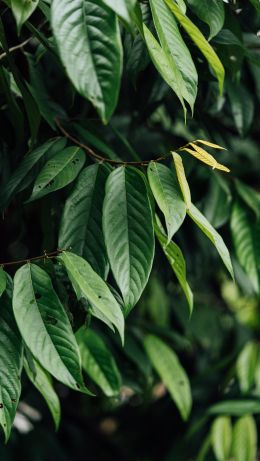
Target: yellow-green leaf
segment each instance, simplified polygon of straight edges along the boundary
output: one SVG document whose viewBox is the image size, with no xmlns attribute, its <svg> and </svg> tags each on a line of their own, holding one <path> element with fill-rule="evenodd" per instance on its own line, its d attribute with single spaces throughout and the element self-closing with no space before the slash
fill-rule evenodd
<svg viewBox="0 0 260 461">
<path fill-rule="evenodd" d="M 175 152 L 172 152 L 172 154 L 176 171 L 177 176 L 181 191 L 182 191 L 183 197 L 187 207 L 187 209 L 189 209 L 191 205 L 191 196 L 189 186 L 186 177 L 185 172 L 182 161 L 180 155 Z"/>
<path fill-rule="evenodd" d="M 193 143 L 189 143 L 189 145 L 194 149 L 191 149 L 187 147 L 182 148 L 181 150 L 187 152 L 202 162 L 210 166 L 214 169 L 218 169 L 227 172 L 231 171 L 227 168 L 227 167 L 217 162 L 215 158 L 205 150 Z"/>
</svg>

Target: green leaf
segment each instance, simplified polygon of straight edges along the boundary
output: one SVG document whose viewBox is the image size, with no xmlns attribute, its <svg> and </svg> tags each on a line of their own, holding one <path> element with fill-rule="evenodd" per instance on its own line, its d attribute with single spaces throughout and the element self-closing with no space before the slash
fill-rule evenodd
<svg viewBox="0 0 260 461">
<path fill-rule="evenodd" d="M 162 340 L 157 337 L 152 335 L 147 335 L 144 340 L 145 349 L 155 369 L 159 375 L 169 392 L 176 405 L 177 406 L 182 417 L 185 422 L 188 418 L 191 410 L 192 403 L 192 399 L 190 385 L 188 378 L 185 371 L 180 363 L 178 358 L 174 351 L 167 346 Z"/>
<path fill-rule="evenodd" d="M 186 211 L 190 217 L 195 223 L 209 239 L 213 244 L 218 252 L 223 262 L 230 274 L 233 279 L 234 277 L 233 268 L 229 252 L 220 234 L 216 231 L 205 217 L 195 206 L 196 205 L 191 204 L 191 207 Z"/>
<path fill-rule="evenodd" d="M 207 60 L 209 64 L 212 68 L 217 78 L 219 85 L 220 93 L 222 93 L 224 80 L 225 72 L 224 68 L 216 53 L 197 27 L 191 21 L 181 10 L 175 2 L 171 0 L 164 0 L 178 21 L 188 34 L 200 50 Z"/>
<path fill-rule="evenodd" d="M 220 227 L 227 222 L 230 216 L 230 209 L 232 198 L 230 191 L 228 187 L 224 187 L 219 180 L 219 176 L 213 174 L 210 179 L 210 186 L 209 191 L 205 197 L 204 202 L 204 206 L 203 210 L 206 217 L 212 225 L 212 226 L 216 228 Z"/>
<path fill-rule="evenodd" d="M 186 206 L 180 194 L 179 187 L 173 172 L 167 166 L 154 162 L 150 162 L 148 169 L 148 175 L 149 183 L 156 201 L 164 215 L 168 236 L 168 243 L 180 227 L 184 220 L 186 215 Z"/>
<path fill-rule="evenodd" d="M 20 32 L 22 26 L 25 22 L 31 15 L 37 7 L 39 2 L 39 0 L 11 0 L 11 6 L 17 25 L 18 32 Z"/>
<path fill-rule="evenodd" d="M 85 154 L 83 150 L 78 147 L 74 146 L 72 147 L 68 147 L 58 153 L 44 165 L 36 179 L 31 196 L 27 201 L 28 202 L 38 199 L 52 192 L 60 189 L 68 185 L 75 179 L 85 163 Z"/>
<path fill-rule="evenodd" d="M 238 420 L 234 426 L 233 435 L 232 451 L 232 455 L 236 461 L 255 461 L 257 452 L 257 429 L 254 418 L 250 415 L 246 415 Z"/>
<path fill-rule="evenodd" d="M 192 314 L 193 308 L 193 295 L 188 283 L 186 279 L 186 263 L 183 255 L 181 250 L 176 243 L 172 242 L 168 243 L 167 238 L 159 224 L 155 224 L 155 231 L 156 235 L 167 258 L 176 276 L 182 288 L 188 303 L 189 307 L 190 315 Z"/>
<path fill-rule="evenodd" d="M 215 414 L 235 416 L 239 416 L 246 415 L 250 413 L 254 414 L 256 413 L 260 413 L 260 404 L 259 399 L 251 399 L 247 400 L 229 400 L 221 402 L 211 406 L 208 411 L 209 414 Z"/>
<path fill-rule="evenodd" d="M 236 372 L 238 377 L 240 388 L 242 393 L 247 393 L 252 387 L 255 381 L 255 375 L 258 363 L 258 359 L 260 351 L 258 344 L 252 341 L 248 341 L 240 353 L 237 360 L 236 367 Z"/>
<path fill-rule="evenodd" d="M 141 295 L 147 283 L 152 266 L 154 254 L 154 236 L 152 212 L 143 175 L 137 169 L 130 167 L 121 167 L 114 170 L 109 176 L 106 185 L 106 193 L 103 210 L 103 229 L 106 247 L 111 268 L 116 281 L 121 291 L 124 301 L 126 315 L 134 307 Z"/>
<path fill-rule="evenodd" d="M 237 83 L 233 81 L 227 81 L 227 93 L 230 103 L 231 109 L 237 130 L 241 137 L 245 136 L 249 130 L 253 120 L 254 114 L 254 101 L 252 96 L 244 85 Z"/>
<path fill-rule="evenodd" d="M 74 288 L 78 298 L 84 297 L 88 300 L 92 307 L 92 314 L 100 319 L 100 313 L 110 322 L 116 327 L 123 342 L 124 336 L 124 318 L 120 306 L 114 297 L 106 284 L 96 272 L 92 268 L 89 263 L 79 256 L 69 252 L 63 252 L 59 258 L 63 263 L 68 273 L 68 275 Z"/>
<path fill-rule="evenodd" d="M 99 335 L 92 330 L 88 330 L 84 325 L 76 334 L 76 338 L 78 342 L 82 362 L 82 366 L 85 371 L 102 390 L 106 396 L 110 397 L 118 395 L 122 384 L 121 381 L 121 376 L 114 358 L 104 342 L 102 340 Z"/>
<path fill-rule="evenodd" d="M 0 209 L 3 210 L 7 207 L 15 193 L 19 192 L 23 190 L 27 187 L 34 178 L 36 176 L 35 171 L 35 166 L 46 156 L 50 157 L 56 152 L 63 149 L 67 141 L 63 138 L 54 138 L 49 140 L 25 156 L 17 168 L 12 174 L 6 184 L 2 187 L 0 197 Z M 29 177 L 29 183 L 27 182 Z"/>
<path fill-rule="evenodd" d="M 113 11 L 100 0 L 91 1 L 87 0 L 52 0 L 52 26 L 61 58 L 71 81 L 79 93 L 90 101 L 96 108 L 104 123 L 108 122 L 116 106 L 119 92 L 122 67 L 122 49 L 119 26 L 116 16 Z M 73 17 L 73 22 L 69 19 Z"/>
<path fill-rule="evenodd" d="M 106 278 L 108 273 L 108 265 L 102 229 L 102 209 L 105 192 L 105 183 L 109 173 L 109 169 L 105 165 L 99 164 L 94 164 L 84 169 L 80 174 L 74 189 L 66 201 L 61 220 L 59 235 L 59 248 L 68 249 L 87 260 L 93 268 L 102 278 Z"/>
<path fill-rule="evenodd" d="M 248 207 L 252 209 L 256 215 L 257 219 L 258 218 L 260 217 L 260 194 L 252 188 L 237 179 L 236 178 L 235 183 L 236 189 L 238 193 L 243 200 L 248 206 Z"/>
<path fill-rule="evenodd" d="M 258 0 L 250 0 L 251 3 L 259 14 L 260 11 L 260 1 Z"/>
<path fill-rule="evenodd" d="M 0 267 L 0 298 L 6 289 L 7 281 L 7 279 L 6 274 L 2 267 Z"/>
<path fill-rule="evenodd" d="M 136 3 L 137 0 L 103 0 L 104 5 L 105 4 L 115 12 L 122 20 L 124 22 L 129 26 L 131 26 L 133 14 L 134 14 L 134 10 Z"/>
<path fill-rule="evenodd" d="M 188 4 L 191 9 L 198 17 L 200 19 L 204 22 L 209 25 L 210 31 L 209 40 L 216 36 L 222 28 L 224 24 L 225 14 L 224 5 L 222 1 L 216 0 L 188 0 Z"/>
<path fill-rule="evenodd" d="M 214 420 L 211 430 L 211 438 L 214 454 L 217 461 L 228 461 L 230 458 L 230 454 L 232 442 L 232 426 L 230 417 L 226 416 L 220 416 Z"/>
<path fill-rule="evenodd" d="M 23 350 L 21 337 L 17 328 L 13 314 L 11 300 L 5 292 L 1 298 L 0 321 L 0 397 L 0 424 L 5 436 L 5 441 L 9 440 L 12 424 L 16 413 L 21 391 L 21 375 L 23 359 Z"/>
<path fill-rule="evenodd" d="M 179 184 L 187 209 L 189 209 L 191 205 L 191 195 L 188 183 L 186 178 L 185 171 L 184 169 L 182 160 L 180 155 L 175 152 L 172 152 L 175 168 Z"/>
<path fill-rule="evenodd" d="M 184 112 L 186 118 L 186 107 L 183 98 L 183 93 L 185 90 L 183 79 L 181 74 L 176 64 L 166 53 L 163 49 L 150 31 L 143 22 L 143 33 L 144 37 L 150 57 L 153 63 L 157 70 L 165 81 L 172 89 L 181 102 Z"/>
<path fill-rule="evenodd" d="M 48 372 L 31 356 L 29 361 L 25 360 L 24 367 L 28 377 L 32 383 L 42 395 L 45 400 L 52 415 L 54 422 L 56 430 L 59 428 L 61 412 L 60 407 L 60 402 L 57 394 L 53 386 L 52 379 Z"/>
<path fill-rule="evenodd" d="M 80 359 L 78 347 L 67 315 L 63 306 L 53 288 L 51 280 L 48 274 L 42 269 L 34 264 L 28 263 L 20 268 L 16 273 L 14 279 L 13 308 L 16 321 L 24 341 L 26 345 L 35 358 L 40 364 L 44 368 L 57 379 L 73 389 L 88 393 L 90 392 L 84 387 L 80 366 Z"/>
<path fill-rule="evenodd" d="M 180 79 L 182 95 L 185 100 L 189 103 L 189 104 L 193 112 L 194 103 L 196 99 L 197 91 L 198 77 L 197 72 L 190 53 L 181 36 L 178 26 L 174 17 L 165 3 L 164 0 L 150 0 L 150 1 L 154 23 L 162 48 L 167 55 L 169 61 L 173 61 L 172 66 L 179 69 L 182 79 Z"/>
<path fill-rule="evenodd" d="M 231 223 L 230 221 L 232 236 L 237 257 L 239 262 L 247 274 L 255 291 L 259 293 L 259 275 L 258 273 L 259 263 L 258 259 L 259 255 L 256 249 L 257 241 L 260 237 L 254 234 L 255 228 L 258 229 L 258 233 L 259 235 L 259 226 L 257 226 L 251 222 L 248 214 L 245 208 L 242 207 L 240 203 L 236 202 L 233 206 L 231 216 Z"/>
</svg>

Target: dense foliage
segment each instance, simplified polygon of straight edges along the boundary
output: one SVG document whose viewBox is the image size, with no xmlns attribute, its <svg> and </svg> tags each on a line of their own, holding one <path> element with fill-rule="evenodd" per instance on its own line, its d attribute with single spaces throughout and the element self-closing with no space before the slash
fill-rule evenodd
<svg viewBox="0 0 260 461">
<path fill-rule="evenodd" d="M 0 2 L 0 73 L 1 173 L 0 205 L 1 211 L 0 328 L 0 422 L 3 438 L 9 444 L 0 446 L 1 459 L 8 461 L 20 456 L 39 461 L 83 459 L 90 455 L 96 459 L 144 460 L 255 461 L 257 454 L 257 424 L 260 412 L 259 278 L 260 256 L 260 195 L 257 189 L 259 122 L 256 116 L 260 99 L 259 0 L 229 2 L 220 0 L 119 0 L 5 0 Z M 49 408 L 57 433 L 52 429 L 45 403 Z"/>
</svg>

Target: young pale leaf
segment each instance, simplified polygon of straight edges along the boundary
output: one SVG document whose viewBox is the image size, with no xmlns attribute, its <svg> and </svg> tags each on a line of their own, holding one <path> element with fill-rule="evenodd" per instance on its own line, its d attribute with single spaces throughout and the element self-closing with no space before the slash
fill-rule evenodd
<svg viewBox="0 0 260 461">
<path fill-rule="evenodd" d="M 152 212 L 145 182 L 142 173 L 138 170 L 131 167 L 127 168 L 121 167 L 114 170 L 109 176 L 106 185 L 106 193 L 103 210 L 103 229 L 106 247 L 110 264 L 116 281 L 121 291 L 124 301 L 126 314 L 134 307 L 141 295 L 147 283 L 151 269 L 154 255 L 154 234 Z"/>
<path fill-rule="evenodd" d="M 11 300 L 5 291 L 1 299 L 0 320 L 0 343 L 1 345 L 0 352 L 0 426 L 4 433 L 6 442 L 9 438 L 12 425 L 16 413 L 21 391 L 21 374 L 23 359 L 23 353 L 22 340 L 16 325 L 13 313 Z"/>
<path fill-rule="evenodd" d="M 53 418 L 56 430 L 59 428 L 61 412 L 60 407 L 60 402 L 57 394 L 54 389 L 51 376 L 49 374 L 31 355 L 30 357 L 30 361 L 25 360 L 24 367 L 28 377 L 32 383 L 42 395 L 46 402 Z"/>
<path fill-rule="evenodd" d="M 30 351 L 43 368 L 44 368 L 57 379 L 73 389 L 88 393 L 90 392 L 84 387 L 80 366 L 80 359 L 78 347 L 67 315 L 63 306 L 53 288 L 51 280 L 48 274 L 42 269 L 34 264 L 28 263 L 20 268 L 16 273 L 14 279 L 13 308 L 16 321 L 25 343 Z"/>
<path fill-rule="evenodd" d="M 183 40 L 174 16 L 166 5 L 164 0 L 150 0 L 151 8 L 155 26 L 162 48 L 168 55 L 168 59 L 173 61 L 173 65 L 179 69 L 182 77 L 182 86 L 181 88 L 183 97 L 189 104 L 193 112 L 193 109 L 197 93 L 198 76 L 196 69 L 189 51 Z"/>
<path fill-rule="evenodd" d="M 230 454 L 232 442 L 232 426 L 230 417 L 226 416 L 220 416 L 215 419 L 212 425 L 211 430 L 211 438 L 213 450 L 217 461 L 228 461 L 230 457 Z"/>
<path fill-rule="evenodd" d="M 195 143 L 202 144 L 215 149 L 226 150 L 225 148 L 217 144 L 204 140 L 203 140 L 198 139 L 193 142 Z"/>
<path fill-rule="evenodd" d="M 109 169 L 105 165 L 99 164 L 94 164 L 84 169 L 80 174 L 74 189 L 66 201 L 61 220 L 59 235 L 59 248 L 68 249 L 87 260 L 93 268 L 102 278 L 106 278 L 108 271 L 108 265 L 102 229 L 102 209 L 105 192 L 105 183 L 109 173 Z"/>
<path fill-rule="evenodd" d="M 224 24 L 225 17 L 225 13 L 223 1 L 215 0 L 188 0 L 188 4 L 193 12 L 204 22 L 209 25 L 210 31 L 209 40 L 216 36 L 222 28 Z"/>
<path fill-rule="evenodd" d="M 159 224 L 155 224 L 155 231 L 156 235 L 167 258 L 176 276 L 182 288 L 186 298 L 189 306 L 190 314 L 192 314 L 193 308 L 193 295 L 188 283 L 186 279 L 186 263 L 183 255 L 181 250 L 176 243 L 172 242 L 168 243 L 167 238 Z"/>
<path fill-rule="evenodd" d="M 260 356 L 260 348 L 256 342 L 249 341 L 244 347 L 240 353 L 237 360 L 236 367 L 236 371 L 239 382 L 240 388 L 242 393 L 246 393 L 250 390 L 254 383 L 256 370 L 258 365 L 258 361 Z"/>
<path fill-rule="evenodd" d="M 4 292 L 6 288 L 7 280 L 6 274 L 2 267 L 0 267 L 0 298 Z"/>
<path fill-rule="evenodd" d="M 151 162 L 148 168 L 148 175 L 149 183 L 156 201 L 164 216 L 168 234 L 168 243 L 180 227 L 184 220 L 186 215 L 186 205 L 182 198 L 179 190 L 179 186 L 173 173 L 168 167 L 159 163 Z"/>
<path fill-rule="evenodd" d="M 74 288 L 78 298 L 84 297 L 88 300 L 92 307 L 92 314 L 100 318 L 99 312 L 111 323 L 116 327 L 123 342 L 124 340 L 124 318 L 120 306 L 106 284 L 96 272 L 92 268 L 89 263 L 79 256 L 69 252 L 63 252 L 59 258 L 63 263 L 68 273 L 68 275 Z"/>
<path fill-rule="evenodd" d="M 58 153 L 44 165 L 36 179 L 31 196 L 27 202 L 29 202 L 42 197 L 52 192 L 60 189 L 71 183 L 77 176 L 84 164 L 85 160 L 85 153 L 78 147 L 68 147 Z"/>
<path fill-rule="evenodd" d="M 213 156 L 200 147 L 193 143 L 189 143 L 189 144 L 193 149 L 193 150 L 189 148 L 185 147 L 180 150 L 185 151 L 187 152 L 202 162 L 210 166 L 214 169 L 218 169 L 226 172 L 230 172 L 230 170 L 225 166 L 217 162 Z"/>
<path fill-rule="evenodd" d="M 191 218 L 195 223 L 209 239 L 213 244 L 216 248 L 223 262 L 230 274 L 233 279 L 234 277 L 233 268 L 229 252 L 221 236 L 213 227 L 206 218 L 195 206 L 196 205 L 191 204 L 191 207 L 187 211 L 187 212 Z"/>
<path fill-rule="evenodd" d="M 103 121 L 108 122 L 115 108 L 118 98 L 122 67 L 122 49 L 119 26 L 116 16 L 113 11 L 100 0 L 91 1 L 87 0 L 53 0 L 51 7 L 52 27 L 60 55 L 69 77 L 79 93 L 90 101 L 96 108 Z"/>
<path fill-rule="evenodd" d="M 172 152 L 173 159 L 179 184 L 187 209 L 189 209 L 191 205 L 191 196 L 189 186 L 186 178 L 185 171 L 184 169 L 182 160 L 179 154 Z"/>
<path fill-rule="evenodd" d="M 257 241 L 259 241 L 259 236 L 255 235 L 255 228 L 258 229 L 258 235 L 259 233 L 259 227 L 251 222 L 246 209 L 241 206 L 237 201 L 233 206 L 231 216 L 231 231 L 236 253 L 238 260 L 250 279 L 255 291 L 259 293 L 259 276 L 258 271 L 259 269 L 258 252 L 256 251 Z"/>
<path fill-rule="evenodd" d="M 102 390 L 106 396 L 111 397 L 119 394 L 121 386 L 121 376 L 113 356 L 98 334 L 92 330 L 88 330 L 84 325 L 76 334 L 76 338 L 78 342 L 82 362 L 82 366 L 85 371 Z"/>
<path fill-rule="evenodd" d="M 145 337 L 144 343 L 146 351 L 153 365 L 166 387 L 179 410 L 183 420 L 187 420 L 189 416 L 192 404 L 192 399 L 190 385 L 188 378 L 185 371 L 181 365 L 177 356 L 174 351 L 167 346 L 162 340 L 157 337 L 152 335 L 149 335 Z"/>
<path fill-rule="evenodd" d="M 175 2 L 171 0 L 164 0 L 167 5 L 181 25 L 185 30 L 200 50 L 205 57 L 212 68 L 217 78 L 219 85 L 220 93 L 222 93 L 224 80 L 225 72 L 224 68 L 216 53 L 197 27 L 192 22 L 181 10 Z"/>
<path fill-rule="evenodd" d="M 22 26 L 25 22 L 31 15 L 37 7 L 39 2 L 39 0 L 10 0 L 12 11 L 14 15 L 17 25 L 18 32 L 20 32 Z"/>
<path fill-rule="evenodd" d="M 240 418 L 236 423 L 234 427 L 233 433 L 232 450 L 232 457 L 237 461 L 256 461 L 257 443 L 257 429 L 254 418 L 249 415 Z"/>
</svg>

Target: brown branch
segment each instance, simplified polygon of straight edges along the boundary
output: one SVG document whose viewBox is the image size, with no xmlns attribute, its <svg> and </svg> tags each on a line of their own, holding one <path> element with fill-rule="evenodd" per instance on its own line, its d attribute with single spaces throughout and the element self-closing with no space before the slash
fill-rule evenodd
<svg viewBox="0 0 260 461">
<path fill-rule="evenodd" d="M 50 259 L 55 258 L 58 254 L 64 252 L 62 251 L 66 251 L 63 249 L 57 249 L 57 250 L 47 253 L 46 251 L 44 254 L 37 256 L 29 258 L 12 261 L 4 262 L 0 263 L 0 267 L 10 266 L 15 265 L 28 263 L 35 260 L 46 259 Z"/>
<path fill-rule="evenodd" d="M 155 158 L 155 159 L 139 161 L 123 161 L 110 159 L 102 156 L 98 154 L 94 151 L 88 146 L 79 141 L 79 140 L 66 131 L 64 127 L 61 124 L 58 118 L 56 116 L 55 121 L 57 126 L 62 134 L 68 139 L 80 147 L 84 150 L 85 150 L 88 155 L 93 158 L 100 162 L 108 163 L 112 165 L 137 166 L 147 166 L 150 162 L 154 161 L 157 162 L 165 160 L 171 154 L 166 154 L 166 155 Z"/>
<path fill-rule="evenodd" d="M 10 53 L 20 49 L 27 45 L 32 39 L 34 37 L 30 37 L 21 43 L 17 45 L 10 48 L 8 52 Z M 4 59 L 7 55 L 7 53 L 5 52 L 0 55 L 0 60 Z"/>
</svg>

